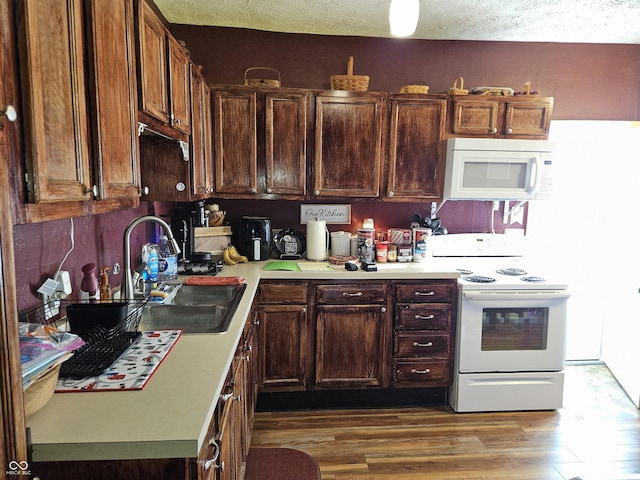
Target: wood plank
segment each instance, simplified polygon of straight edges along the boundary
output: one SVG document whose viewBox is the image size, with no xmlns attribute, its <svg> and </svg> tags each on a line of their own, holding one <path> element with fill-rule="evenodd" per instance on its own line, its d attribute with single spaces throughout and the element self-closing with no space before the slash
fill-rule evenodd
<svg viewBox="0 0 640 480">
<path fill-rule="evenodd" d="M 320 465 L 323 480 L 474 480 L 565 480 L 580 475 L 611 480 L 617 475 L 640 474 L 640 410 L 636 409 L 603 365 L 568 367 L 564 408 L 554 411 L 473 413 L 456 414 L 447 406 L 377 409 L 332 409 L 257 413 L 252 442 L 256 446 L 280 446 L 299 449 L 313 456 Z"/>
</svg>

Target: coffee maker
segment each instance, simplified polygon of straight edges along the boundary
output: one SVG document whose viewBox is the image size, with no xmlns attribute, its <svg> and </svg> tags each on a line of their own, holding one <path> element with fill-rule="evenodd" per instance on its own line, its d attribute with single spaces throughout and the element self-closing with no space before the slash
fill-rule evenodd
<svg viewBox="0 0 640 480">
<path fill-rule="evenodd" d="M 270 219 L 266 217 L 250 216 L 243 216 L 239 221 L 236 239 L 236 245 L 239 252 L 243 255 L 247 256 L 249 260 L 259 261 L 260 260 L 266 260 L 270 257 L 272 245 L 272 236 L 271 223 Z"/>
<path fill-rule="evenodd" d="M 222 260 L 213 256 L 210 252 L 199 252 L 195 251 L 195 227 L 206 227 L 206 221 L 205 210 L 203 200 L 192 204 L 188 204 L 174 208 L 171 218 L 171 228 L 175 238 L 181 249 L 181 255 L 178 261 L 178 274 L 213 274 L 222 269 Z"/>
</svg>

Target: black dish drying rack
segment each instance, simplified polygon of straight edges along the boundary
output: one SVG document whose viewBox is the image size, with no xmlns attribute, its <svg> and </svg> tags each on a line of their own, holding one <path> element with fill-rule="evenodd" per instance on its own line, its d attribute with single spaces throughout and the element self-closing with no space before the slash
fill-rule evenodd
<svg viewBox="0 0 640 480">
<path fill-rule="evenodd" d="M 116 325 L 106 327 L 100 324 L 95 324 L 79 332 L 70 331 L 77 334 L 84 340 L 85 345 L 75 351 L 72 357 L 61 364 L 59 377 L 81 378 L 102 375 L 141 335 L 138 328 L 146 300 L 133 300 L 125 302 L 113 301 L 91 302 L 61 300 L 49 302 L 19 314 L 19 321 L 31 323 L 48 325 L 59 324 L 67 319 L 67 307 L 85 306 L 92 310 L 99 311 L 101 306 L 107 308 L 120 306 L 127 311 L 118 319 Z M 46 313 L 59 308 L 59 313 L 48 319 Z"/>
</svg>

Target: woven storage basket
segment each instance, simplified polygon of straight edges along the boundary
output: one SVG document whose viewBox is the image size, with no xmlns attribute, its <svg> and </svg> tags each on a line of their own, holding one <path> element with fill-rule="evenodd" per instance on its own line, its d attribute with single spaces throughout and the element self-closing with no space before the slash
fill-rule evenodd
<svg viewBox="0 0 640 480">
<path fill-rule="evenodd" d="M 60 369 L 60 365 L 57 366 L 48 371 L 29 386 L 24 392 L 24 403 L 25 415 L 28 416 L 34 413 L 43 407 L 51 398 L 54 393 L 58 380 Z"/>
<path fill-rule="evenodd" d="M 274 68 L 266 67 L 251 67 L 246 70 L 244 74 L 244 86 L 279 88 L 281 85 L 281 79 L 280 72 Z M 275 74 L 271 76 L 277 76 L 277 79 L 250 78 L 247 77 L 247 74 L 256 70 L 261 70 L 270 71 Z"/>
<path fill-rule="evenodd" d="M 369 82 L 369 76 L 359 75 L 353 75 L 353 56 L 350 55 L 348 64 L 347 75 L 334 75 L 330 77 L 331 86 L 331 90 L 367 91 Z"/>
<path fill-rule="evenodd" d="M 401 93 L 409 93 L 428 94 L 429 92 L 429 86 L 425 85 L 406 85 L 401 87 L 400 92 Z"/>
<path fill-rule="evenodd" d="M 470 90 L 464 89 L 464 81 L 463 77 L 458 77 L 456 80 L 455 78 L 452 88 L 449 89 L 448 93 L 454 95 L 466 95 L 470 92 L 468 91 Z M 458 85 L 458 80 L 460 83 L 459 88 Z"/>
</svg>

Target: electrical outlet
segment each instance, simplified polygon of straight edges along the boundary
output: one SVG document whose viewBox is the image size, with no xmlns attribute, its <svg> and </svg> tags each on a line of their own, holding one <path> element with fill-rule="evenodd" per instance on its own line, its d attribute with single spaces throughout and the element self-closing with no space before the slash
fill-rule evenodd
<svg viewBox="0 0 640 480">
<path fill-rule="evenodd" d="M 70 276 L 68 271 L 60 271 L 56 277 L 59 284 L 56 290 L 57 296 L 59 298 L 64 298 L 72 293 L 72 289 L 71 285 Z"/>
</svg>

